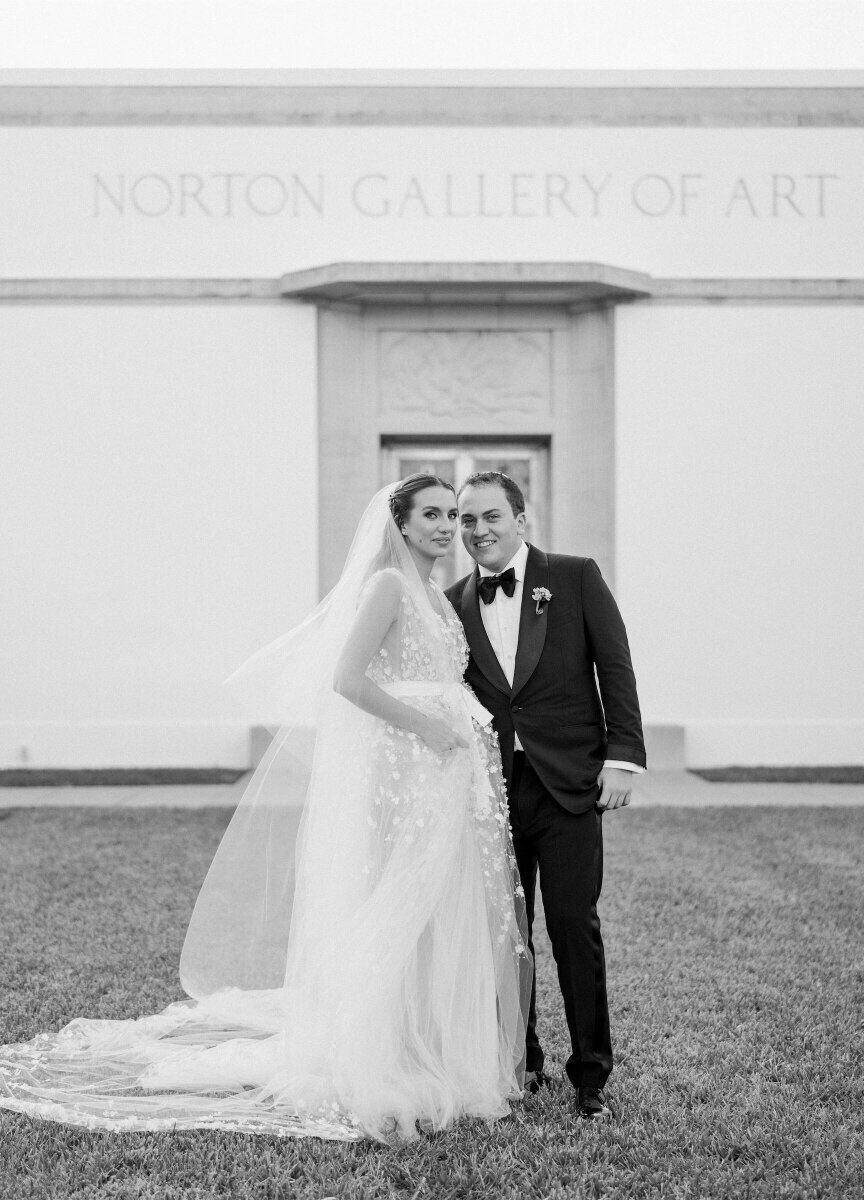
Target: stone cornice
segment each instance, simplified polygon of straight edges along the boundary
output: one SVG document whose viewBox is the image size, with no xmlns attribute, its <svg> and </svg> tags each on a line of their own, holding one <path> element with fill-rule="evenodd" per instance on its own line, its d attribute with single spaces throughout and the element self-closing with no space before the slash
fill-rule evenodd
<svg viewBox="0 0 864 1200">
<path fill-rule="evenodd" d="M 353 84 L 46 84 L 5 84 L 0 87 L 0 124 L 10 126 L 356 126 L 711 127 L 864 127 L 864 86 L 821 85 L 817 86 L 617 85 L 563 86 L 553 84 L 385 85 L 365 82 Z"/>
<path fill-rule="evenodd" d="M 599 263 L 572 262 L 436 262 L 360 263 L 346 262 L 286 274 L 280 281 L 280 294 L 319 302 L 378 303 L 506 303 L 573 304 L 622 300 L 650 295 L 651 276 Z"/>
<path fill-rule="evenodd" d="M 508 303 L 593 306 L 623 302 L 669 303 L 856 304 L 864 302 L 864 279 L 724 278 L 660 278 L 603 264 L 581 263 L 371 263 L 338 263 L 273 278 L 141 278 L 0 279 L 0 303 L 38 304 L 79 303 L 344 303 Z"/>
<path fill-rule="evenodd" d="M 139 278 L 0 279 L 0 302 L 12 303 L 97 302 L 116 301 L 135 302 L 181 301 L 186 302 L 267 302 L 281 299 L 279 279 L 255 278 Z"/>
</svg>

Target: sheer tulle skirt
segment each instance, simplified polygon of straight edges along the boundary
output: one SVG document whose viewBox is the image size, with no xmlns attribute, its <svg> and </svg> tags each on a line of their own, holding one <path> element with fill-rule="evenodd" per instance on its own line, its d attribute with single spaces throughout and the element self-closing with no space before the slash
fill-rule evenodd
<svg viewBox="0 0 864 1200">
<path fill-rule="evenodd" d="M 341 1139 L 409 1139 L 419 1130 L 443 1129 L 462 1116 L 496 1119 L 508 1114 L 508 1101 L 520 1094 L 531 965 L 524 943 L 524 915 L 510 843 L 497 748 L 489 734 L 475 727 L 469 750 L 460 751 L 445 765 L 415 738 L 378 724 L 375 746 L 367 745 L 364 773 L 347 781 L 338 759 L 323 765 L 315 786 L 331 788 L 333 804 L 317 806 L 313 826 L 305 831 L 284 981 L 278 988 L 228 988 L 136 1020 L 74 1020 L 62 1030 L 0 1049 L 0 1106 L 67 1123 L 116 1130 L 210 1128 Z M 368 797 L 363 826 L 336 832 L 340 787 L 362 788 Z"/>
</svg>

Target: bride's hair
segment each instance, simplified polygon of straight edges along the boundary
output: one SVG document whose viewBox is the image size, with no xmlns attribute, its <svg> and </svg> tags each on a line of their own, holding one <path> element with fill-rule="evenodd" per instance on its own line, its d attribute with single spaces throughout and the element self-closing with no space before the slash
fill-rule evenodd
<svg viewBox="0 0 864 1200">
<path fill-rule="evenodd" d="M 397 526 L 401 530 L 413 507 L 415 494 L 429 487 L 441 486 L 453 492 L 455 501 L 455 488 L 453 484 L 434 474 L 418 472 L 408 476 L 396 484 L 389 497 L 389 505 L 391 514 Z"/>
<path fill-rule="evenodd" d="M 386 498 L 391 520 L 384 522 L 380 546 L 368 565 L 362 577 L 362 586 L 374 575 L 383 569 L 395 567 L 404 573 L 407 564 L 411 563 L 410 556 L 406 555 L 402 533 L 402 527 L 413 509 L 416 495 L 427 488 L 441 486 L 451 491 L 456 499 L 454 484 L 432 473 L 418 471 L 393 484 Z"/>
</svg>

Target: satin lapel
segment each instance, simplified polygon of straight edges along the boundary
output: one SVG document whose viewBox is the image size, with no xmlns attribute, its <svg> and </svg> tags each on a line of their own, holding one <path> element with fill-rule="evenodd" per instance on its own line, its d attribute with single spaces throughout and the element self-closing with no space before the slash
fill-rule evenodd
<svg viewBox="0 0 864 1200">
<path fill-rule="evenodd" d="M 463 590 L 461 609 L 462 622 L 472 655 L 478 667 L 495 687 L 509 695 L 510 687 L 487 635 L 480 613 L 477 580 L 479 572 L 475 569 L 474 573 L 470 576 Z"/>
<path fill-rule="evenodd" d="M 519 634 L 514 673 L 514 682 L 512 692 L 514 697 L 526 684 L 537 666 L 544 647 L 547 625 L 548 604 L 539 615 L 536 611 L 536 602 L 531 594 L 536 587 L 549 587 L 549 568 L 547 556 L 535 547 L 530 547 L 526 565 L 526 571 L 522 594 Z"/>
</svg>

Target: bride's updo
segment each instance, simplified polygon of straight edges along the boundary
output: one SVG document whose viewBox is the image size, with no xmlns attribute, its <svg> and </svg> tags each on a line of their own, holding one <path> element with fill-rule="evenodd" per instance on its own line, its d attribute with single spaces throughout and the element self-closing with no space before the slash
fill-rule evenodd
<svg viewBox="0 0 864 1200">
<path fill-rule="evenodd" d="M 455 489 L 453 484 L 432 473 L 417 472 L 408 476 L 396 484 L 389 497 L 389 505 L 391 514 L 395 523 L 400 530 L 410 514 L 414 504 L 414 498 L 417 493 L 429 487 L 441 486 L 453 492 L 455 500 Z"/>
</svg>

